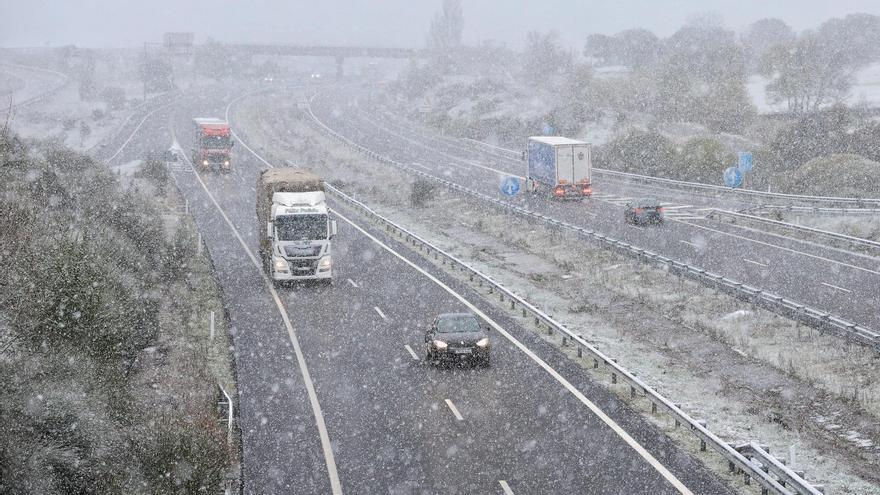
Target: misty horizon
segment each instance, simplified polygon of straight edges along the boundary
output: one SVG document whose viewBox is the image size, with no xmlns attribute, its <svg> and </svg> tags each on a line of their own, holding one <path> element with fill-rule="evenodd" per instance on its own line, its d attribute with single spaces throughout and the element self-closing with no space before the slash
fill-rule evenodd
<svg viewBox="0 0 880 495">
<path fill-rule="evenodd" d="M 425 33 L 440 4 L 439 0 L 415 3 L 396 0 L 375 3 L 357 0 L 343 5 L 336 3 L 306 5 L 302 2 L 256 1 L 245 4 L 227 1 L 178 3 L 166 0 L 143 4 L 126 4 L 105 0 L 66 2 L 61 5 L 43 0 L 25 3 L 3 0 L 0 9 L 6 14 L 0 24 L 0 47 L 38 47 L 72 45 L 100 48 L 138 46 L 142 43 L 160 41 L 164 32 L 195 32 L 198 44 L 210 38 L 221 42 L 256 43 L 312 44 L 342 46 L 422 47 L 425 43 Z M 740 2 L 717 0 L 703 2 L 688 0 L 663 4 L 630 0 L 608 5 L 597 5 L 569 0 L 554 0 L 540 4 L 526 1 L 512 7 L 509 2 L 492 0 L 484 2 L 463 1 L 464 21 L 463 42 L 471 45 L 490 40 L 516 48 L 521 47 L 529 31 L 556 31 L 563 45 L 579 52 L 588 33 L 611 34 L 629 28 L 645 28 L 662 37 L 668 36 L 695 16 L 711 16 L 721 21 L 725 27 L 740 32 L 757 19 L 772 17 L 781 19 L 798 31 L 814 28 L 828 19 L 858 12 L 880 15 L 880 3 L 867 1 L 814 2 L 808 7 L 796 0 L 781 0 L 771 5 L 755 0 Z M 572 12 L 562 18 L 552 13 Z"/>
</svg>

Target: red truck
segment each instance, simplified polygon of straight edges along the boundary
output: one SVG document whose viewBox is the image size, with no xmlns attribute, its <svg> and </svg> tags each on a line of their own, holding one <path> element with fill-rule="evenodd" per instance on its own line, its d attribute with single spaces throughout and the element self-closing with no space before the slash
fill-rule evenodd
<svg viewBox="0 0 880 495">
<path fill-rule="evenodd" d="M 230 126 L 225 120 L 214 118 L 194 118 L 195 134 L 194 145 L 192 149 L 192 161 L 201 171 L 207 171 L 216 166 L 221 172 L 230 172 L 232 165 L 231 151 L 234 143 L 232 139 Z"/>
</svg>

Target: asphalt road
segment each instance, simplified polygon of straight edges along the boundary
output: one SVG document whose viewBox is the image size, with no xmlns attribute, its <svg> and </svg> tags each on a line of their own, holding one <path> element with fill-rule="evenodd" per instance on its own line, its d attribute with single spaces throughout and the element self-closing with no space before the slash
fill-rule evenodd
<svg viewBox="0 0 880 495">
<path fill-rule="evenodd" d="M 875 330 L 880 329 L 880 290 L 880 259 L 699 218 L 695 214 L 672 218 L 663 226 L 635 227 L 624 223 L 622 202 L 598 198 L 582 203 L 563 203 L 521 195 L 510 202 L 687 263 L 838 316 Z M 465 145 L 454 146 L 454 141 L 438 136 L 426 136 L 427 129 L 416 130 L 402 119 L 395 121 L 381 109 L 370 108 L 359 99 L 364 91 L 351 85 L 324 89 L 312 102 L 312 110 L 323 123 L 351 140 L 380 154 L 495 197 L 502 197 L 498 189 L 502 175 L 509 174 L 522 175 L 522 163 Z M 680 191 L 663 192 L 657 188 L 619 181 L 596 182 L 594 188 L 597 194 L 619 198 L 653 196 L 669 203 L 696 208 L 712 206 L 736 209 L 735 200 L 696 196 L 683 197 Z"/>
<path fill-rule="evenodd" d="M 250 256 L 257 248 L 254 184 L 263 163 L 237 146 L 234 172 L 224 176 L 181 169 L 173 173 L 195 216 L 221 283 L 233 338 L 238 381 L 246 493 L 331 493 L 330 455 L 344 493 L 534 493 L 651 494 L 694 493 L 730 493 L 725 486 L 667 438 L 538 337 L 485 302 L 478 294 L 450 279 L 334 203 L 340 226 L 334 245 L 335 283 L 329 287 L 303 285 L 277 290 L 280 306 Z M 439 312 L 481 310 L 502 330 L 493 331 L 493 365 L 488 368 L 434 367 L 423 363 L 422 337 L 425 324 Z M 222 116 L 229 98 L 209 91 L 200 97 L 183 97 L 174 105 L 149 116 L 117 161 L 141 158 L 145 152 L 168 149 L 174 134 L 184 150 L 188 150 L 190 119 L 195 116 Z M 603 422 L 572 389 L 600 408 L 610 419 Z M 321 443 L 322 426 L 326 429 L 332 450 Z M 317 413 L 308 389 L 311 383 L 321 412 Z M 300 361 L 291 342 L 294 337 L 302 353 Z"/>
</svg>

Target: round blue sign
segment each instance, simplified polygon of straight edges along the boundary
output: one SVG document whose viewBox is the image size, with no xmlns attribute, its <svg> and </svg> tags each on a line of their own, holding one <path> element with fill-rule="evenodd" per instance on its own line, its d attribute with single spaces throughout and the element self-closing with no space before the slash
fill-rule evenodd
<svg viewBox="0 0 880 495">
<path fill-rule="evenodd" d="M 520 188 L 520 182 L 518 178 L 509 176 L 503 179 L 500 185 L 500 191 L 504 194 L 508 196 L 515 196 L 519 192 Z"/>
<path fill-rule="evenodd" d="M 724 171 L 723 176 L 724 184 L 728 187 L 734 188 L 739 187 L 742 183 L 743 179 L 743 175 L 741 171 L 736 167 L 729 167 Z"/>
</svg>

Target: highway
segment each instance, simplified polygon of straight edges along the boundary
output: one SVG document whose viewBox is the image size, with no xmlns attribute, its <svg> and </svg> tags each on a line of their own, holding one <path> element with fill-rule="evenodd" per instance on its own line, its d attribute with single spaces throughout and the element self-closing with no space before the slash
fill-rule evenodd
<svg viewBox="0 0 880 495">
<path fill-rule="evenodd" d="M 880 285 L 880 259 L 700 218 L 699 208 L 720 207 L 736 209 L 744 204 L 735 199 L 720 199 L 674 191 L 620 181 L 600 182 L 598 178 L 594 186 L 596 198 L 584 203 L 560 203 L 523 195 L 510 202 L 685 262 L 836 315 L 875 330 L 880 329 L 880 315 L 875 310 L 880 304 L 880 294 L 874 289 Z M 363 89 L 346 86 L 338 86 L 318 93 L 311 103 L 312 112 L 322 123 L 354 142 L 382 155 L 494 197 L 501 197 L 498 186 L 503 175 L 522 175 L 522 163 L 481 146 L 441 137 L 400 117 L 389 116 L 385 110 L 371 107 Z M 654 196 L 668 205 L 668 209 L 676 212 L 664 226 L 638 227 L 624 224 L 622 203 L 628 198 Z"/>
<path fill-rule="evenodd" d="M 334 244 L 335 283 L 329 287 L 304 285 L 274 290 L 258 267 L 254 188 L 258 172 L 267 165 L 241 145 L 236 148 L 234 172 L 228 175 L 200 174 L 181 166 L 173 174 L 197 221 L 221 285 L 234 342 L 244 460 L 244 493 L 466 493 L 717 494 L 732 493 L 722 482 L 556 350 L 473 291 L 440 272 L 395 241 L 374 230 L 342 206 L 331 202 L 340 225 Z M 493 365 L 488 368 L 433 367 L 423 362 L 422 337 L 425 326 L 436 313 L 470 310 L 483 315 L 493 326 Z M 169 147 L 175 139 L 188 151 L 190 119 L 195 116 L 222 116 L 233 94 L 218 90 L 198 96 L 184 95 L 175 104 L 150 113 L 132 134 L 122 133 L 113 146 L 133 137 L 114 161 L 125 162 Z"/>
</svg>

